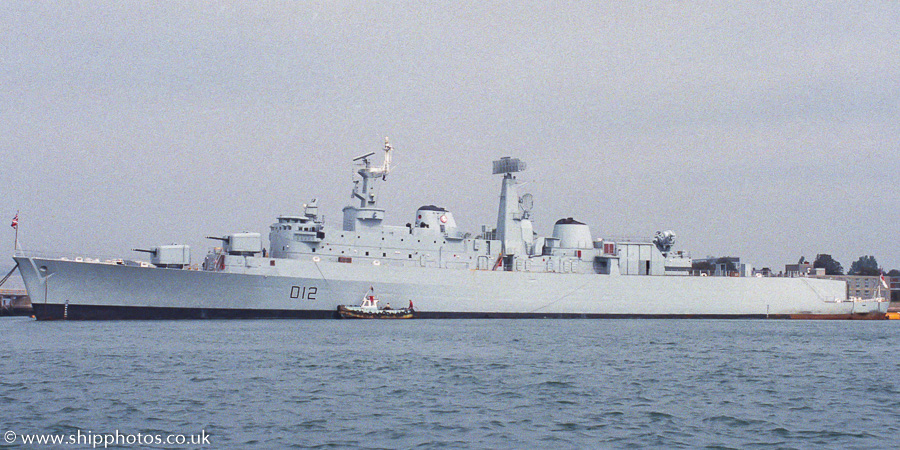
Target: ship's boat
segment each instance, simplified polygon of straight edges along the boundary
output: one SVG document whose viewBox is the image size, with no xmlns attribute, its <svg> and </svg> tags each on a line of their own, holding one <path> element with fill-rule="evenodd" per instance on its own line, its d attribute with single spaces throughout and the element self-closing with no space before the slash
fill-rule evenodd
<svg viewBox="0 0 900 450">
<path fill-rule="evenodd" d="M 538 235 L 532 223 L 534 199 L 530 193 L 520 194 L 516 176 L 527 168 L 524 161 L 507 156 L 493 162 L 493 173 L 502 177 L 496 226 L 482 226 L 479 234 L 461 230 L 449 208 L 425 203 L 404 226 L 388 225 L 375 188 L 391 173 L 392 145 L 385 139 L 383 164 L 373 165 L 373 151 L 357 158 L 350 204 L 343 208 L 338 225 L 327 224 L 315 199 L 303 206 L 300 213 L 279 216 L 269 229 L 267 248 L 260 233 L 246 232 L 209 237 L 219 242 L 198 265 L 192 264 L 190 247 L 182 244 L 164 245 L 137 250 L 150 255 L 149 261 L 111 260 L 37 256 L 18 251 L 14 258 L 21 273 L 37 319 L 334 318 L 339 306 L 357 303 L 358 294 L 373 286 L 387 299 L 417 299 L 416 318 L 745 318 L 884 319 L 888 302 L 849 302 L 844 281 L 800 277 L 696 276 L 689 253 L 674 250 L 676 236 L 672 231 L 657 232 L 654 239 L 596 239 L 589 225 L 569 216 L 556 221 L 550 235 Z M 343 306 L 345 314 L 363 314 L 366 310 Z"/>
</svg>

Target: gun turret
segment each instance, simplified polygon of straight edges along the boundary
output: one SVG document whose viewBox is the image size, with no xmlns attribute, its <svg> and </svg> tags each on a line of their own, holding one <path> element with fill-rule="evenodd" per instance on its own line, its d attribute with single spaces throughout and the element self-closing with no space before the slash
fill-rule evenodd
<svg viewBox="0 0 900 450">
<path fill-rule="evenodd" d="M 190 247 L 186 245 L 180 245 L 175 244 L 171 245 L 154 246 L 149 249 L 142 249 L 136 248 L 131 250 L 138 252 L 147 253 L 151 254 L 151 264 L 157 267 L 164 268 L 173 268 L 180 269 L 190 265 Z"/>
<path fill-rule="evenodd" d="M 219 240 L 223 242 L 223 249 L 227 254 L 232 255 L 252 256 L 262 252 L 261 238 L 259 233 L 245 233 L 234 233 L 222 237 L 206 236 L 209 239 Z"/>
</svg>

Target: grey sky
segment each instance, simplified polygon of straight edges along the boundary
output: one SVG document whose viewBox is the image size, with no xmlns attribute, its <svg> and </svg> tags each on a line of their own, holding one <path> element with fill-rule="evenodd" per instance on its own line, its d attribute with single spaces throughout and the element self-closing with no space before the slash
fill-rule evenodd
<svg viewBox="0 0 900 450">
<path fill-rule="evenodd" d="M 900 268 L 898 177 L 900 165 L 900 2 L 651 2 L 646 5 L 454 2 L 423 4 L 419 2 L 128 3 L 124 2 L 0 2 L 0 213 L 6 222 L 21 209 L 21 239 L 27 249 L 72 254 L 137 257 L 130 248 L 176 242 L 191 244 L 197 261 L 213 243 L 202 236 L 238 231 L 267 231 L 276 214 L 297 212 L 313 196 L 333 225 L 349 197 L 352 156 L 381 149 L 383 136 L 391 136 L 397 167 L 380 191 L 390 224 L 405 225 L 419 205 L 435 203 L 453 210 L 461 227 L 473 231 L 495 222 L 500 179 L 490 175 L 490 161 L 506 154 L 527 160 L 530 169 L 520 177 L 535 197 L 536 231 L 546 235 L 557 218 L 572 216 L 589 223 L 595 236 L 649 236 L 661 229 L 677 231 L 678 246 L 695 257 L 735 255 L 754 265 L 778 269 L 802 256 L 830 253 L 847 268 L 859 256 L 872 253 L 886 269 Z M 12 254 L 12 229 L 6 228 L 8 254 Z"/>
</svg>

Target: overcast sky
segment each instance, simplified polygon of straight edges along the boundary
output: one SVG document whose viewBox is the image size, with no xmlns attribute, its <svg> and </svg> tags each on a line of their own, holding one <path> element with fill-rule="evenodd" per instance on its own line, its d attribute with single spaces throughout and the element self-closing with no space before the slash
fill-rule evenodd
<svg viewBox="0 0 900 450">
<path fill-rule="evenodd" d="M 523 190 L 534 194 L 536 232 L 550 234 L 554 220 L 571 216 L 589 224 L 595 237 L 650 235 L 669 228 L 678 234 L 677 248 L 699 257 L 728 255 L 777 270 L 803 256 L 830 253 L 847 269 L 858 256 L 873 254 L 886 269 L 900 268 L 900 180 L 900 2 L 887 2 L 663 2 L 535 3 L 527 7 L 511 2 L 277 2 L 209 3 L 12 1 L 0 3 L 0 199 L 7 255 L 13 251 L 12 216 L 20 210 L 20 239 L 25 249 L 68 255 L 141 257 L 129 249 L 176 242 L 191 244 L 196 263 L 214 243 L 203 236 L 239 231 L 267 232 L 276 215 L 299 212 L 303 203 L 316 196 L 330 224 L 340 226 L 340 210 L 349 200 L 352 157 L 382 148 L 384 135 L 392 138 L 396 167 L 380 190 L 389 225 L 410 223 L 418 205 L 435 204 L 453 210 L 460 227 L 473 232 L 496 221 L 500 179 L 491 175 L 491 161 L 502 156 L 518 156 L 528 163 Z"/>
</svg>

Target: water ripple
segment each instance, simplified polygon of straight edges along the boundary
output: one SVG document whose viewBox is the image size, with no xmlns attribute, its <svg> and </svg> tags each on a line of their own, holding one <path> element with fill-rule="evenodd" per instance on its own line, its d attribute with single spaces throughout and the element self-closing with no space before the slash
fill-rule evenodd
<svg viewBox="0 0 900 450">
<path fill-rule="evenodd" d="M 697 448 L 886 448 L 900 429 L 894 418 L 900 407 L 900 383 L 895 381 L 900 366 L 891 343 L 896 330 L 887 323 L 843 323 L 772 321 L 537 320 L 364 322 L 314 321 L 39 323 L 21 318 L 2 318 L 0 333 L 20 347 L 1 360 L 0 394 L 9 429 L 24 433 L 120 432 L 161 434 L 209 432 L 215 447 L 268 448 L 532 448 L 536 447 Z M 382 344 L 361 349 L 353 343 L 361 338 Z"/>
</svg>

